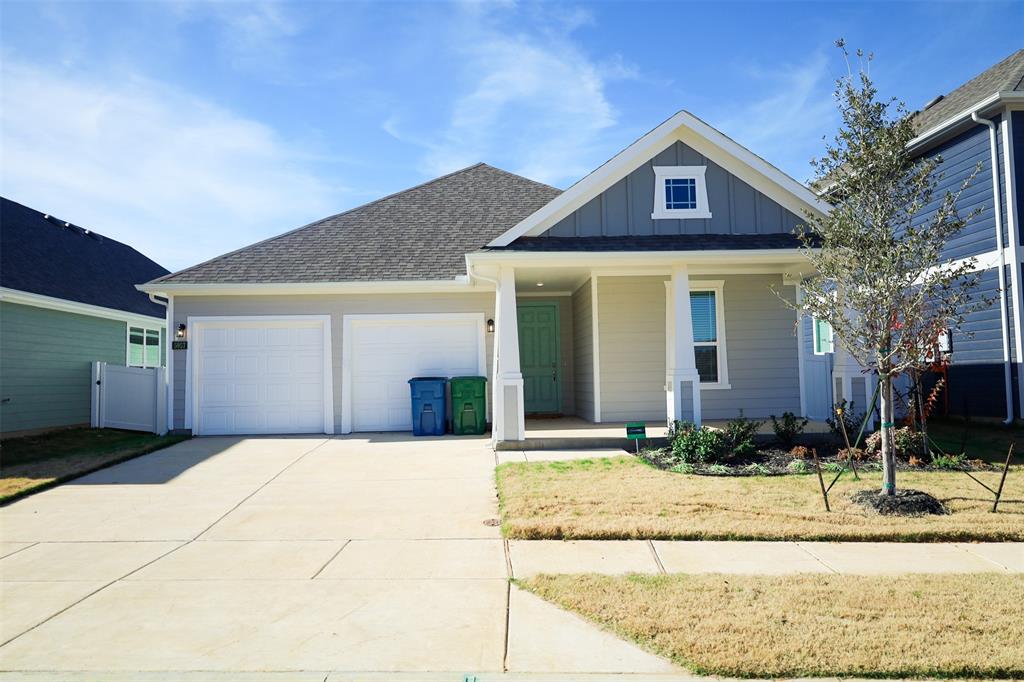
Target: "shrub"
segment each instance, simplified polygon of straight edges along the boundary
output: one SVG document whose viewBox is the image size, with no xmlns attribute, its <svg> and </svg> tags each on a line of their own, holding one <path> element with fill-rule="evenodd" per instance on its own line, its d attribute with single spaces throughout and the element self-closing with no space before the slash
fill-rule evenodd
<svg viewBox="0 0 1024 682">
<path fill-rule="evenodd" d="M 923 435 L 915 431 L 910 427 L 901 427 L 891 430 L 896 456 L 907 460 L 912 455 L 921 454 L 923 442 Z M 865 442 L 865 450 L 873 454 L 881 451 L 881 432 L 877 432 L 870 435 Z"/>
<path fill-rule="evenodd" d="M 842 439 L 842 430 L 840 424 L 845 424 L 845 428 L 847 435 L 851 440 L 851 445 L 857 445 L 852 441 L 856 439 L 866 415 L 866 413 L 857 413 L 855 410 L 855 401 L 848 402 L 843 398 L 840 402 L 835 404 L 832 416 L 826 419 L 826 421 L 832 433 Z M 839 416 L 834 411 L 840 409 L 842 410 L 841 421 Z"/>
<path fill-rule="evenodd" d="M 866 458 L 864 450 L 857 448 L 851 448 L 847 449 L 843 448 L 837 452 L 837 459 L 844 461 L 850 459 L 851 457 L 855 460 L 860 461 Z"/>
<path fill-rule="evenodd" d="M 842 463 L 835 461 L 826 462 L 822 465 L 822 469 L 828 472 L 834 473 L 838 473 L 845 470 L 846 468 Z"/>
<path fill-rule="evenodd" d="M 803 432 L 810 420 L 798 417 L 792 412 L 783 412 L 781 419 L 777 419 L 775 415 L 770 416 L 772 423 L 773 430 L 777 439 L 784 448 L 788 449 L 792 447 L 797 439 Z"/>
<path fill-rule="evenodd" d="M 677 473 L 686 474 L 692 474 L 696 471 L 694 465 L 686 462 L 682 462 L 670 468 L 670 471 Z"/>
<path fill-rule="evenodd" d="M 804 459 L 812 457 L 812 453 L 810 449 L 805 446 L 796 446 L 791 448 L 789 452 L 790 456 L 801 459 Z"/>
<path fill-rule="evenodd" d="M 754 463 L 746 466 L 744 469 L 748 474 L 762 476 L 770 475 L 771 471 L 768 467 L 762 464 Z"/>
<path fill-rule="evenodd" d="M 741 412 L 738 417 L 728 422 L 725 430 L 725 434 L 732 454 L 741 457 L 747 456 L 755 452 L 754 438 L 760 428 L 765 422 L 744 418 Z"/>
<path fill-rule="evenodd" d="M 964 468 L 966 461 L 965 455 L 942 454 L 933 458 L 931 463 L 934 467 L 942 469 L 958 470 Z"/>
<path fill-rule="evenodd" d="M 807 474 L 811 472 L 810 468 L 805 461 L 798 459 L 790 462 L 787 466 L 787 471 L 792 474 Z"/>
<path fill-rule="evenodd" d="M 731 473 L 731 469 L 727 466 L 722 464 L 713 464 L 707 467 L 707 472 L 714 475 L 727 475 Z"/>
<path fill-rule="evenodd" d="M 681 429 L 675 432 L 672 439 L 672 452 L 679 461 L 687 463 L 712 463 L 719 462 L 727 458 L 731 451 L 730 442 L 723 432 L 705 427 L 698 429 L 690 425 L 689 429 Z"/>
</svg>

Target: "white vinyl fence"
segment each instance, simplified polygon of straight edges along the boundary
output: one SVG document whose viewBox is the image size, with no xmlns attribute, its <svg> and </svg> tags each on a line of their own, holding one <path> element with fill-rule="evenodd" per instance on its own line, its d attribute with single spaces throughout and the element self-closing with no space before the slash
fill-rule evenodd
<svg viewBox="0 0 1024 682">
<path fill-rule="evenodd" d="M 113 365 L 103 362 L 93 362 L 92 404 L 91 425 L 96 428 L 111 428 L 144 431 L 162 434 L 167 432 L 166 417 L 166 368 L 141 368 Z"/>
</svg>

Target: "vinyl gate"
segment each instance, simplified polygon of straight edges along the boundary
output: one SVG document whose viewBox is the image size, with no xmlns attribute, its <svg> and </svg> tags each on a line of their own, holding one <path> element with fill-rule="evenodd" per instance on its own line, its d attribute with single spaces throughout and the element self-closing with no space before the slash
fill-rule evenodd
<svg viewBox="0 0 1024 682">
<path fill-rule="evenodd" d="M 96 428 L 111 428 L 144 431 L 162 434 L 167 432 L 166 419 L 166 368 L 141 368 L 112 365 L 102 362 L 93 362 L 93 375 L 91 425 Z"/>
</svg>

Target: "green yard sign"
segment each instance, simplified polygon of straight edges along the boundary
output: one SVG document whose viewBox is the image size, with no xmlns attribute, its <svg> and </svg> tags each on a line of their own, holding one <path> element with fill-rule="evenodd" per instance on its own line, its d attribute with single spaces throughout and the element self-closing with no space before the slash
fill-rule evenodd
<svg viewBox="0 0 1024 682">
<path fill-rule="evenodd" d="M 626 424 L 626 437 L 631 440 L 635 440 L 646 439 L 646 426 L 644 422 L 632 422 Z"/>
</svg>

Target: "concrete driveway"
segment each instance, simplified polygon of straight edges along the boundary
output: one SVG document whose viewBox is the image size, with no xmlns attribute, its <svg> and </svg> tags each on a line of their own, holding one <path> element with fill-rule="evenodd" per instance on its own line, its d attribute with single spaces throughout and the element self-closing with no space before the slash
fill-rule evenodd
<svg viewBox="0 0 1024 682">
<path fill-rule="evenodd" d="M 198 438 L 97 473 L 0 509 L 0 671 L 376 671 L 673 673 L 671 666 L 508 584 L 508 552 L 497 527 L 486 523 L 497 518 L 493 455 L 484 439 L 416 439 L 401 435 L 377 435 L 367 438 Z"/>
</svg>

